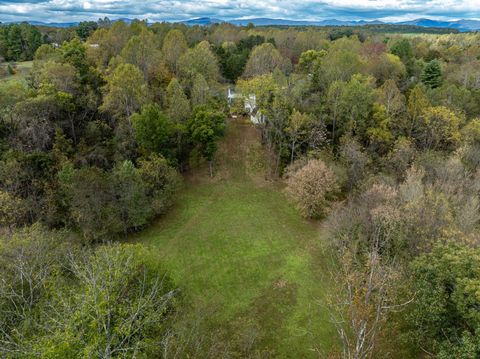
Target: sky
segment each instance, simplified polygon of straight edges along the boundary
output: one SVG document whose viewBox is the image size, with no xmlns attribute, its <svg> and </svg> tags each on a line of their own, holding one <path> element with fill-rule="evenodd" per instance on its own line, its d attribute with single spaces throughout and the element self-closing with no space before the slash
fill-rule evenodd
<svg viewBox="0 0 480 359">
<path fill-rule="evenodd" d="M 70 22 L 86 20 L 96 20 L 107 15 L 110 19 L 129 18 L 147 19 L 151 21 L 176 21 L 202 17 L 212 17 L 226 20 L 240 18 L 244 19 L 258 17 L 278 18 L 293 20 L 319 20 L 328 19 L 351 20 L 368 20 L 399 21 L 423 18 L 446 20 L 471 19 L 480 19 L 480 0 L 142 0 L 0 0 L 0 22 L 17 21 Z"/>
</svg>

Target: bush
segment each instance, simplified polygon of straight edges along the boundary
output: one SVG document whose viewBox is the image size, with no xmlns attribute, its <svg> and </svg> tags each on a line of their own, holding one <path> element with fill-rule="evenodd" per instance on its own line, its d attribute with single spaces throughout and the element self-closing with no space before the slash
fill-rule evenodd
<svg viewBox="0 0 480 359">
<path fill-rule="evenodd" d="M 14 75 L 16 72 L 15 68 L 10 64 L 8 64 L 7 69 L 8 74 L 10 75 Z"/>
<path fill-rule="evenodd" d="M 324 216 L 328 211 L 331 203 L 339 189 L 335 173 L 321 160 L 315 159 L 309 161 L 306 165 L 295 171 L 295 164 L 292 170 L 287 170 L 287 184 L 286 193 L 295 204 L 304 217 L 311 218 L 316 218 Z"/>
</svg>

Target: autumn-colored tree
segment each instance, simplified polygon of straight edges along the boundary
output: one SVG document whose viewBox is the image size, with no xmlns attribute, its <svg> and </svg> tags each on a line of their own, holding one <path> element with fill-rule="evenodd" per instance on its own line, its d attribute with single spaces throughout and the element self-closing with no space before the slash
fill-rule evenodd
<svg viewBox="0 0 480 359">
<path fill-rule="evenodd" d="M 287 187 L 285 191 L 287 195 L 292 201 L 304 217 L 309 218 L 317 218 L 326 215 L 329 211 L 331 203 L 339 189 L 335 174 L 322 160 L 316 159 L 312 159 L 304 166 L 292 173 L 287 171 Z"/>
<path fill-rule="evenodd" d="M 404 113 L 406 109 L 405 96 L 401 92 L 397 86 L 394 80 L 388 78 L 378 90 L 378 100 L 385 108 L 387 114 L 393 118 L 398 118 Z"/>
<path fill-rule="evenodd" d="M 286 61 L 275 47 L 270 43 L 265 43 L 254 48 L 250 56 L 245 68 L 244 77 L 250 78 L 261 75 L 267 74 L 273 72 L 277 68 L 284 70 L 288 67 Z"/>
<path fill-rule="evenodd" d="M 402 62 L 398 56 L 391 54 L 384 53 L 379 56 L 373 57 L 369 60 L 367 66 L 368 72 L 377 80 L 377 84 L 381 85 L 388 80 L 392 80 L 396 82 L 400 80 L 405 77 L 406 73 L 405 65 Z"/>
<path fill-rule="evenodd" d="M 290 159 L 290 163 L 294 163 L 295 154 L 298 146 L 301 146 L 304 142 L 308 140 L 309 130 L 312 124 L 312 118 L 309 114 L 305 114 L 298 111 L 294 110 L 292 114 L 288 125 L 285 130 L 289 137 L 291 152 Z"/>
<path fill-rule="evenodd" d="M 178 62 L 181 56 L 187 51 L 188 47 L 183 32 L 177 29 L 171 29 L 167 34 L 163 42 L 162 52 L 166 62 L 173 73 L 178 73 Z"/>
<path fill-rule="evenodd" d="M 445 150 L 450 149 L 459 142 L 460 138 L 460 132 L 459 132 L 461 120 L 454 112 L 442 106 L 432 107 L 425 110 L 420 118 L 420 122 L 418 127 L 415 131 L 415 137 L 422 148 L 426 149 Z"/>
<path fill-rule="evenodd" d="M 387 153 L 392 143 L 394 137 L 391 130 L 391 119 L 388 115 L 386 109 L 383 105 L 375 104 L 374 103 L 372 117 L 370 127 L 366 131 L 367 136 L 370 149 L 379 154 L 383 155 Z"/>
<path fill-rule="evenodd" d="M 419 124 L 420 118 L 425 110 L 430 106 L 428 99 L 425 93 L 424 87 L 420 85 L 416 85 L 410 92 L 408 96 L 407 108 L 408 112 L 408 120 L 404 127 L 405 127 L 405 131 L 408 136 L 411 136 L 414 130 Z"/>
</svg>

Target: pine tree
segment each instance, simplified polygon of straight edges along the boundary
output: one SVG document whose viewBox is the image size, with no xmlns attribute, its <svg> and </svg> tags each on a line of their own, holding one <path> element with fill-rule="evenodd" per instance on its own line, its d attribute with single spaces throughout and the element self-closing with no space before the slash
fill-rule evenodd
<svg viewBox="0 0 480 359">
<path fill-rule="evenodd" d="M 431 61 L 427 64 L 423 70 L 421 77 L 421 80 L 427 87 L 432 88 L 436 88 L 440 86 L 442 81 L 442 73 L 441 68 L 439 63 L 436 59 Z"/>
</svg>

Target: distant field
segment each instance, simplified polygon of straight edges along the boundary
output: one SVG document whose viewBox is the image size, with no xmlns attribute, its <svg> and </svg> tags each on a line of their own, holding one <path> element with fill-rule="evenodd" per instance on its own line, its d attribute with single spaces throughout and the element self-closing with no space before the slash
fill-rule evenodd
<svg viewBox="0 0 480 359">
<path fill-rule="evenodd" d="M 203 172 L 189 178 L 175 208 L 154 226 L 134 238 L 161 253 L 164 263 L 194 309 L 183 318 L 187 326 L 200 320 L 203 334 L 208 338 L 219 331 L 224 334 L 216 342 L 235 343 L 252 341 L 261 352 L 272 358 L 318 358 L 313 349 L 329 350 L 336 342 L 336 335 L 326 307 L 326 298 L 332 287 L 328 271 L 332 261 L 317 223 L 304 220 L 286 200 L 277 183 L 266 181 L 262 169 L 262 154 L 257 132 L 250 125 L 232 124 L 219 152 L 219 166 L 216 178 L 212 180 Z"/>
<path fill-rule="evenodd" d="M 29 73 L 31 70 L 33 65 L 33 61 L 24 61 L 26 62 L 11 63 L 11 64 L 14 69 L 16 73 L 12 75 L 6 74 L 5 76 L 4 71 L 0 71 L 0 81 L 6 81 L 15 79 L 18 80 L 24 79 Z M 1 69 L 5 70 L 5 74 L 7 71 L 8 63 L 1 63 L 0 66 Z"/>
<path fill-rule="evenodd" d="M 434 34 L 426 32 L 424 33 L 393 33 L 393 34 L 402 36 L 407 37 L 425 37 L 433 39 L 443 36 L 448 35 L 452 35 L 450 34 Z"/>
</svg>

